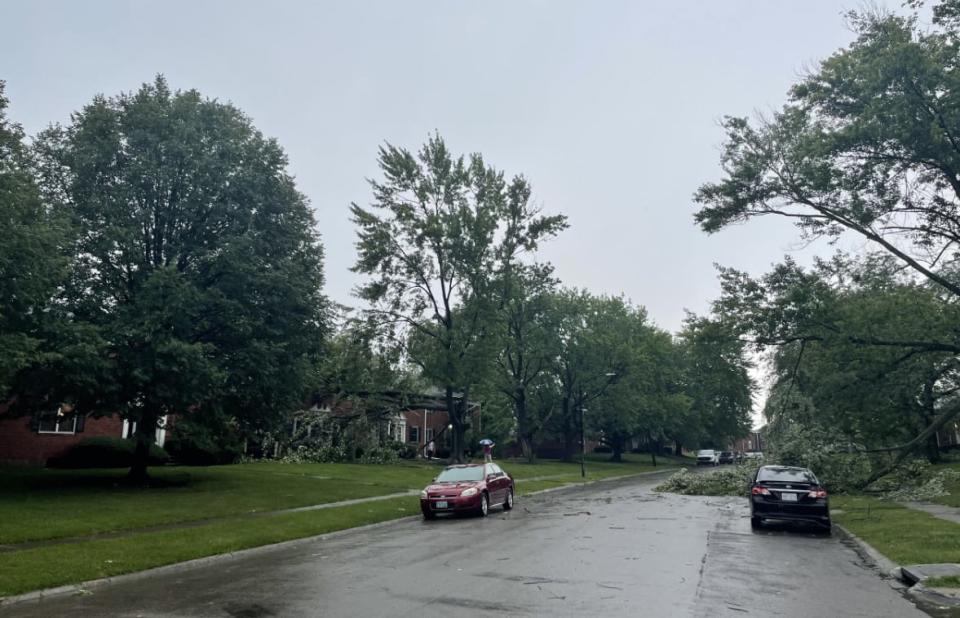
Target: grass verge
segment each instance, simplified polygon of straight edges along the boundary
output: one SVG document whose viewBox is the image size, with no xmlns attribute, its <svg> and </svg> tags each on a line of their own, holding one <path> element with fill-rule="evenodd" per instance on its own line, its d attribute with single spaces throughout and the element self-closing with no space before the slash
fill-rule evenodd
<svg viewBox="0 0 960 618">
<path fill-rule="evenodd" d="M 896 563 L 903 565 L 930 563 L 960 563 L 960 524 L 939 519 L 928 514 L 893 503 L 866 496 L 854 495 L 831 496 L 832 518 Z"/>
<path fill-rule="evenodd" d="M 417 498 L 396 498 L 387 500 L 315 511 L 285 514 L 250 520 L 223 522 L 192 528 L 146 533 L 130 537 L 89 541 L 72 544 L 55 545 L 20 551 L 0 554 L 0 597 L 18 594 L 33 590 L 71 584 L 138 571 L 197 558 L 219 554 L 376 523 L 419 513 Z"/>
<path fill-rule="evenodd" d="M 241 517 L 250 510 L 266 511 L 421 488 L 441 469 L 438 465 L 367 466 L 339 464 L 309 464 L 287 465 L 267 463 L 205 468 L 163 468 L 153 474 L 168 483 L 151 489 L 132 489 L 116 483 L 124 472 L 111 470 L 82 471 L 18 470 L 0 480 L 0 521 L 4 521 L 0 543 L 29 538 L 48 538 L 121 530 L 152 524 L 172 524 L 219 515 L 228 519 L 159 531 L 133 531 L 127 536 L 60 543 L 0 553 L 0 597 L 119 575 L 184 561 L 420 514 L 417 497 L 405 497 L 297 513 L 264 514 L 255 518 Z M 543 489 L 583 482 L 578 464 L 555 462 L 532 463 L 500 462 L 516 479 L 519 496 Z M 630 459 L 622 463 L 587 461 L 587 481 L 654 470 L 651 466 Z M 306 495 L 290 494 L 302 490 Z"/>
<path fill-rule="evenodd" d="M 398 493 L 423 488 L 443 467 L 439 463 L 405 462 L 389 465 L 329 464 L 286 464 L 263 462 L 258 463 L 200 468 L 174 467 L 157 468 L 150 471 L 156 486 L 148 488 L 131 487 L 124 484 L 125 470 L 46 470 L 4 469 L 0 471 L 0 545 L 91 535 L 162 525 L 221 518 Z M 524 479 L 548 476 L 560 478 L 565 482 L 580 482 L 578 464 L 550 461 L 531 464 L 517 461 L 500 462 L 521 484 Z M 628 458 L 626 462 L 587 461 L 588 480 L 652 470 L 650 465 Z"/>
<path fill-rule="evenodd" d="M 926 587 L 942 588 L 960 588 L 960 576 L 949 576 L 945 577 L 930 578 L 923 582 Z"/>
</svg>

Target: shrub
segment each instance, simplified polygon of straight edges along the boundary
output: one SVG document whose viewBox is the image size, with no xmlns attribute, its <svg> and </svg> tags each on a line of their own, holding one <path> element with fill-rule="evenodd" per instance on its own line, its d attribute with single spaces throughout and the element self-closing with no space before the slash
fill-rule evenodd
<svg viewBox="0 0 960 618">
<path fill-rule="evenodd" d="M 394 463 L 398 460 L 399 456 L 397 449 L 388 445 L 380 447 L 376 447 L 369 449 L 361 455 L 360 462 L 367 464 L 387 464 Z"/>
<path fill-rule="evenodd" d="M 343 447 L 335 446 L 330 446 L 310 447 L 301 445 L 291 450 L 281 458 L 281 462 L 286 463 L 335 463 L 348 461 L 349 457 L 347 452 Z"/>
<path fill-rule="evenodd" d="M 614 452 L 610 446 L 604 445 L 599 445 L 593 448 L 593 453 L 600 453 L 605 454 Z"/>
<path fill-rule="evenodd" d="M 130 439 L 99 437 L 86 439 L 73 446 L 64 456 L 48 461 L 49 467 L 68 468 L 117 468 L 130 467 L 133 462 L 133 456 L 135 448 L 135 441 Z M 150 448 L 149 465 L 154 466 L 167 464 L 170 458 L 166 451 L 154 443 Z"/>
</svg>

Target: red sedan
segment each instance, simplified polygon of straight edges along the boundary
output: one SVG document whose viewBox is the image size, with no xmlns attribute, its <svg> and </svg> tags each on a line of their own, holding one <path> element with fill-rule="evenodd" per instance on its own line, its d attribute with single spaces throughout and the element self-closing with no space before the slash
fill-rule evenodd
<svg viewBox="0 0 960 618">
<path fill-rule="evenodd" d="M 491 505 L 502 505 L 505 511 L 512 509 L 514 502 L 514 480 L 495 463 L 448 466 L 428 487 L 421 492 L 420 499 L 422 512 L 425 519 L 434 519 L 438 513 L 472 512 L 485 517 Z"/>
</svg>

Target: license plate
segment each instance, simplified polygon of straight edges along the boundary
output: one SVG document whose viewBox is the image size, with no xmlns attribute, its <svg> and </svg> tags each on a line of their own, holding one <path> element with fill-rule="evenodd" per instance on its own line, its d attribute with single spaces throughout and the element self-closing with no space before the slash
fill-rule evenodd
<svg viewBox="0 0 960 618">
<path fill-rule="evenodd" d="M 446 501 L 439 501 L 435 503 L 435 508 L 440 509 L 444 509 L 448 508 L 448 502 Z"/>
<path fill-rule="evenodd" d="M 785 502 L 798 502 L 797 494 L 784 492 L 781 495 L 781 500 Z"/>
</svg>

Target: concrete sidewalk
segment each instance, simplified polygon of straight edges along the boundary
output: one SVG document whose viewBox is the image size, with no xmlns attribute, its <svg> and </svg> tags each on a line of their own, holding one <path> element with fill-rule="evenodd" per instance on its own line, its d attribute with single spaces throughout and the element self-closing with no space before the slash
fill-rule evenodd
<svg viewBox="0 0 960 618">
<path fill-rule="evenodd" d="M 960 508 L 928 502 L 901 502 L 900 504 L 909 508 L 925 512 L 940 519 L 960 524 Z"/>
</svg>

